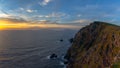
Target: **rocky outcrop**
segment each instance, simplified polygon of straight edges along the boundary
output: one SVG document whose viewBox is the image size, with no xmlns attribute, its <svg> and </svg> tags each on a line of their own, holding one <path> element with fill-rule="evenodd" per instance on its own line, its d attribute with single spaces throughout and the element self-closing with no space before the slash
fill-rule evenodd
<svg viewBox="0 0 120 68">
<path fill-rule="evenodd" d="M 71 47 L 69 49 L 65 57 L 68 61 L 67 68 L 112 68 L 114 65 L 115 64 L 120 61 L 120 27 L 115 25 L 106 23 L 105 22 L 101 22 L 95 21 L 97 22 L 92 23 L 89 25 L 81 29 L 76 35 L 73 42 Z"/>
</svg>

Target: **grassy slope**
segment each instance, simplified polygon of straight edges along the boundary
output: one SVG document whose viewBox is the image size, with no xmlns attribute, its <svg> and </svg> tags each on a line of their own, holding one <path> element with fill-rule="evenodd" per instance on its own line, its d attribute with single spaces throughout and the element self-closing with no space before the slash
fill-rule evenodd
<svg viewBox="0 0 120 68">
<path fill-rule="evenodd" d="M 73 43 L 73 44 L 69 50 L 67 56 L 70 56 L 66 58 L 68 58 L 68 60 L 72 59 L 72 63 L 68 64 L 68 68 L 80 68 L 78 67 L 85 68 L 94 68 L 92 67 L 96 68 L 100 67 L 101 68 L 110 67 L 108 66 L 113 65 L 112 67 L 114 68 L 116 67 L 120 68 L 119 65 L 119 63 L 116 63 L 114 64 L 114 57 L 119 53 L 120 49 L 119 45 L 120 31 L 120 27 L 115 25 L 102 22 L 96 22 L 92 24 L 86 27 L 85 27 L 79 31 L 76 35 L 75 40 Z M 114 38 L 113 36 L 114 34 Z"/>
</svg>

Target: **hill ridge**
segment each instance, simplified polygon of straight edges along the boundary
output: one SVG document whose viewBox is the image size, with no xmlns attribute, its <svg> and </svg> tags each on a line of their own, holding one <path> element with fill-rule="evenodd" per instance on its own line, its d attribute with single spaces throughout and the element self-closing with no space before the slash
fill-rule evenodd
<svg viewBox="0 0 120 68">
<path fill-rule="evenodd" d="M 120 60 L 119 57 L 120 59 L 120 27 L 116 25 L 111 24 L 103 22 L 96 21 L 87 26 L 82 28 L 76 35 L 75 37 L 72 45 L 69 49 L 65 57 L 67 58 L 69 62 L 67 66 L 67 68 L 101 68 L 112 67 L 115 62 L 117 62 L 117 60 Z"/>
</svg>

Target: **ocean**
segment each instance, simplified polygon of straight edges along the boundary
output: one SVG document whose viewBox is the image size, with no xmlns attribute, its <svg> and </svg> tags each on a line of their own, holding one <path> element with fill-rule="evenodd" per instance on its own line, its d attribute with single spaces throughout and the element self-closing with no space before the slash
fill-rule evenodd
<svg viewBox="0 0 120 68">
<path fill-rule="evenodd" d="M 54 29 L 50 28 L 52 29 L 47 29 L 31 30 L 6 30 L 0 31 L 0 68 L 63 68 L 65 67 L 63 63 L 60 60 L 56 59 L 50 59 L 49 56 L 54 53 L 57 54 L 58 58 L 62 58 L 65 54 L 68 48 L 70 47 L 71 43 L 70 44 L 69 39 L 74 37 L 75 33 L 79 30 L 77 29 Z M 63 41 L 62 42 L 59 40 L 63 39 Z"/>
</svg>

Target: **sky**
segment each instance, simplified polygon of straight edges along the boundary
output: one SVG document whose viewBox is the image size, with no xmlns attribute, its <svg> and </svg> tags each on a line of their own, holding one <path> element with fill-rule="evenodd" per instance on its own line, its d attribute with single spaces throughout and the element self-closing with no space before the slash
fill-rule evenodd
<svg viewBox="0 0 120 68">
<path fill-rule="evenodd" d="M 0 20 L 6 20 L 6 19 L 13 22 L 18 23 L 18 22 L 21 23 L 25 22 L 30 23 L 38 23 L 48 21 L 46 22 L 61 23 L 86 23 L 94 21 L 103 21 L 113 23 L 120 25 L 120 0 L 0 0 Z"/>
</svg>

